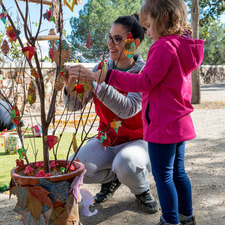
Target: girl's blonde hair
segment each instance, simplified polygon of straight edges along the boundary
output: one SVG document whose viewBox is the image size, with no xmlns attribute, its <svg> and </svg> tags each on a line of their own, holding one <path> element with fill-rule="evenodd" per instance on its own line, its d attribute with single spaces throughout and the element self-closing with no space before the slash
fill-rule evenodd
<svg viewBox="0 0 225 225">
<path fill-rule="evenodd" d="M 141 25 L 144 26 L 149 16 L 153 18 L 154 20 L 153 29 L 156 35 L 160 36 L 161 37 L 169 35 L 173 35 L 175 34 L 181 36 L 184 34 L 184 31 L 188 31 L 191 35 L 192 33 L 192 28 L 188 25 L 187 20 L 187 9 L 185 4 L 183 0 L 145 0 L 145 2 L 141 8 L 139 17 Z"/>
</svg>

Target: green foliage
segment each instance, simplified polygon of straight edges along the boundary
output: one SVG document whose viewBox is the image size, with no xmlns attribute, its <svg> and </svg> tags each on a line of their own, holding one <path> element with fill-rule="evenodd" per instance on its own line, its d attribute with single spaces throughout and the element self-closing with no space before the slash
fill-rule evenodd
<svg viewBox="0 0 225 225">
<path fill-rule="evenodd" d="M 224 55 L 225 49 L 225 24 L 220 23 L 218 22 L 214 22 L 209 26 L 208 35 L 206 39 L 205 40 L 205 48 L 203 64 L 206 65 L 225 65 L 225 59 Z M 204 28 L 200 28 L 200 38 L 204 38 L 202 34 L 202 29 Z"/>
<path fill-rule="evenodd" d="M 142 0 L 135 1 L 119 0 L 89 0 L 82 10 L 79 13 L 79 18 L 71 18 L 70 22 L 72 29 L 71 35 L 68 36 L 69 41 L 72 45 L 71 49 L 72 51 L 71 58 L 75 58 L 82 62 L 97 62 L 102 59 L 104 53 L 104 49 L 107 49 L 105 44 L 104 35 L 109 32 L 111 26 L 113 22 L 117 18 L 122 15 L 131 15 L 135 13 L 138 13 L 141 6 Z M 91 35 L 92 43 L 91 50 L 86 48 L 86 40 L 89 31 Z"/>
<path fill-rule="evenodd" d="M 199 24 L 201 28 L 201 32 L 202 36 L 206 38 L 209 34 L 209 32 L 208 34 L 210 24 L 215 21 L 219 19 L 221 15 L 225 12 L 225 2 L 220 0 L 199 0 L 200 15 L 199 18 Z M 190 9 L 191 9 L 192 1 L 193 0 L 185 0 Z"/>
<path fill-rule="evenodd" d="M 19 157 L 18 155 L 6 155 L 5 152 L 5 148 L 0 146 L 0 163 L 1 167 L 0 172 L 0 187 L 4 186 L 5 184 L 9 186 L 10 178 L 10 172 L 16 165 L 16 159 L 20 158 Z M 65 132 L 64 132 L 60 142 L 59 145 L 57 158 L 60 159 L 66 159 L 66 156 L 72 139 L 73 133 Z M 24 144 L 26 149 L 28 145 L 28 148 L 27 155 L 30 162 L 34 162 L 34 155 L 31 146 L 31 142 L 34 142 L 33 138 L 24 138 Z M 36 139 L 35 137 L 35 145 L 38 150 L 39 148 L 38 154 L 37 161 L 42 161 L 43 159 L 42 143 L 42 139 L 41 137 L 37 137 Z M 53 150 L 53 149 L 49 151 L 50 156 L 49 159 L 54 159 Z M 0 138 L 0 144 L 4 144 L 4 138 Z M 79 141 L 80 134 L 78 134 L 78 144 L 80 144 L 80 139 Z M 94 136 L 91 133 L 90 136 Z M 73 153 L 71 150 L 71 154 Z M 25 159 L 24 162 L 25 164 Z"/>
</svg>

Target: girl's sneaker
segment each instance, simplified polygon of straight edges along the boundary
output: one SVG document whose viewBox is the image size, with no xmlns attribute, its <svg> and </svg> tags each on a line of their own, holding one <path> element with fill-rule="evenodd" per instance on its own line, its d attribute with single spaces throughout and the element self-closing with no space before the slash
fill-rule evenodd
<svg viewBox="0 0 225 225">
<path fill-rule="evenodd" d="M 196 225 L 195 218 L 196 217 L 192 216 L 188 217 L 181 214 L 179 214 L 179 218 L 181 225 Z"/>
<path fill-rule="evenodd" d="M 163 217 L 161 215 L 160 219 L 160 223 L 159 221 L 158 225 L 183 225 L 181 223 L 175 224 L 167 223 Z"/>
</svg>

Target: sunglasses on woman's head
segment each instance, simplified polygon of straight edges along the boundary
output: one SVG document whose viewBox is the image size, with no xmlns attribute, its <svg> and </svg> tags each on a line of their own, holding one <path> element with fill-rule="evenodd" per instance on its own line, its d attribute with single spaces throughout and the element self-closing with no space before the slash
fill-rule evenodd
<svg viewBox="0 0 225 225">
<path fill-rule="evenodd" d="M 127 38 L 120 35 L 111 36 L 111 34 L 109 33 L 105 35 L 105 39 L 108 44 L 110 40 L 111 41 L 114 43 L 112 44 L 119 45 L 122 41 L 123 40 Z"/>
</svg>

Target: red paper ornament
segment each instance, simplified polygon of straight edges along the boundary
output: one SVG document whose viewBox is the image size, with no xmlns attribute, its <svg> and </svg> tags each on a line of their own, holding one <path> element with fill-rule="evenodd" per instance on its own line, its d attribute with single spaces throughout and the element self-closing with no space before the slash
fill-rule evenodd
<svg viewBox="0 0 225 225">
<path fill-rule="evenodd" d="M 27 43 L 27 47 L 23 47 L 22 50 L 22 51 L 26 57 L 30 60 L 31 60 L 31 59 L 35 53 L 36 51 L 35 52 L 35 47 L 31 46 Z"/>
<path fill-rule="evenodd" d="M 49 149 L 49 150 L 53 148 L 53 147 L 58 141 L 58 137 L 53 135 L 48 135 L 44 137 L 46 142 L 47 142 Z"/>
<path fill-rule="evenodd" d="M 6 33 L 9 38 L 10 42 L 16 41 L 17 39 L 16 33 L 15 32 L 12 26 L 9 26 L 7 29 Z"/>
</svg>

